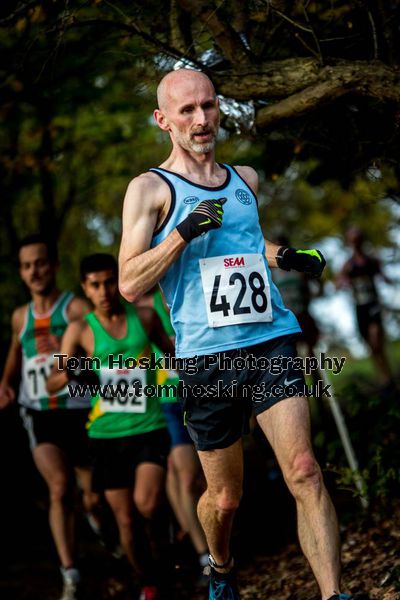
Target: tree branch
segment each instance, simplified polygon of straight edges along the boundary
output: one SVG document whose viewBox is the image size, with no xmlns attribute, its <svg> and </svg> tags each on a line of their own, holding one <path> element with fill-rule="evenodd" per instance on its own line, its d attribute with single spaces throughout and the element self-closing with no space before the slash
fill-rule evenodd
<svg viewBox="0 0 400 600">
<path fill-rule="evenodd" d="M 349 92 L 345 86 L 336 86 L 331 82 L 324 82 L 313 86 L 311 86 L 303 91 L 288 97 L 281 101 L 267 107 L 260 109 L 257 113 L 255 121 L 256 128 L 261 129 L 265 129 L 273 125 L 275 125 L 283 119 L 294 118 L 316 109 L 323 104 L 332 101 Z"/>
<path fill-rule="evenodd" d="M 399 72 L 389 68 L 381 63 L 370 64 L 366 63 L 361 64 L 344 64 L 333 67 L 326 67 L 321 70 L 318 83 L 308 86 L 300 92 L 296 92 L 274 104 L 260 109 L 256 115 L 255 124 L 257 128 L 264 129 L 277 124 L 283 119 L 294 118 L 312 111 L 325 103 L 329 103 L 344 95 L 351 93 L 373 97 L 383 101 L 392 101 L 400 104 L 400 79 Z"/>
<path fill-rule="evenodd" d="M 317 60 L 312 58 L 289 58 L 289 59 L 269 61 L 251 68 L 220 71 L 213 74 L 212 78 L 218 89 L 218 92 L 226 96 L 234 98 L 239 101 L 252 99 L 281 98 L 285 97 L 289 94 L 299 91 L 318 81 L 320 70 Z"/>
<path fill-rule="evenodd" d="M 316 45 L 318 54 L 320 59 L 320 64 L 322 65 L 324 64 L 324 60 L 321 49 L 319 41 L 315 31 L 313 27 L 307 12 L 308 2 L 303 6 L 303 12 L 306 20 L 309 26 Z"/>
<path fill-rule="evenodd" d="M 0 20 L 0 26 L 8 25 L 14 21 L 26 15 L 27 11 L 32 7 L 39 4 L 38 0 L 31 0 L 23 3 L 15 9 L 13 13 L 12 13 Z"/>
<path fill-rule="evenodd" d="M 75 202 L 76 196 L 76 192 L 77 190 L 75 181 L 72 176 L 69 182 L 68 190 L 61 207 L 58 212 L 56 221 L 57 225 L 57 231 L 61 232 L 62 227 L 65 220 L 68 214 L 73 206 Z"/>
<path fill-rule="evenodd" d="M 173 47 L 178 49 L 182 54 L 192 56 L 193 52 L 191 50 L 193 46 L 193 42 L 190 25 L 190 19 L 186 12 L 182 10 L 180 6 L 178 6 L 177 0 L 172 0 L 169 18 L 170 30 L 170 37 Z"/>
<path fill-rule="evenodd" d="M 171 46 L 152 36 L 146 32 L 140 29 L 140 27 L 133 22 L 127 23 L 105 19 L 91 19 L 79 20 L 74 17 L 67 25 L 63 24 L 62 29 L 71 29 L 77 27 L 91 27 L 102 26 L 130 33 L 133 35 L 138 35 L 156 49 L 161 52 L 178 60 L 182 60 L 184 57 L 179 50 Z M 201 70 L 204 66 L 194 58 L 190 57 L 190 61 Z M 47 32 L 49 33 L 60 30 L 60 26 L 59 25 Z"/>
<path fill-rule="evenodd" d="M 321 65 L 322 63 L 320 59 L 320 55 L 312 48 L 306 43 L 298 32 L 297 31 L 294 35 L 297 40 L 310 52 L 310 54 L 316 57 L 320 63 Z"/>
<path fill-rule="evenodd" d="M 200 2 L 197 0 L 178 0 L 180 5 L 184 10 L 198 18 L 209 30 L 215 42 L 221 50 L 225 58 L 232 64 L 249 64 L 249 59 L 244 46 L 239 36 L 232 28 L 227 21 L 221 20 L 218 14 L 218 9 L 226 0 L 222 0 L 217 8 L 212 8 L 206 1 Z"/>
<path fill-rule="evenodd" d="M 303 25 L 302 24 L 295 21 L 289 17 L 287 15 L 276 9 L 272 8 L 272 12 L 273 12 L 291 24 L 295 27 L 307 32 L 308 33 L 312 33 L 312 29 Z"/>
<path fill-rule="evenodd" d="M 267 62 L 255 68 L 247 69 L 239 68 L 234 70 L 214 72 L 212 78 L 220 94 L 234 98 L 239 101 L 254 100 L 283 99 L 296 93 L 301 92 L 312 86 L 326 82 L 331 82 L 334 87 L 343 85 L 343 81 L 353 89 L 362 95 L 375 97 L 383 101 L 389 100 L 400 103 L 400 72 L 398 68 L 389 67 L 380 62 L 352 61 L 337 61 L 334 65 L 321 66 L 316 58 L 292 58 L 284 60 Z"/>
<path fill-rule="evenodd" d="M 374 60 L 378 59 L 379 54 L 377 34 L 375 22 L 372 14 L 370 10 L 368 8 L 367 10 L 368 18 L 370 22 L 371 26 L 373 40 L 374 54 Z"/>
</svg>

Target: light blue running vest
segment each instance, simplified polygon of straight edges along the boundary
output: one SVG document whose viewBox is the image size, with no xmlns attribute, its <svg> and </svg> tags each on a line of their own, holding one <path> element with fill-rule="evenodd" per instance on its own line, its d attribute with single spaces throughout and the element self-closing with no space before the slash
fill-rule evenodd
<svg viewBox="0 0 400 600">
<path fill-rule="evenodd" d="M 179 223 L 183 221 L 201 200 L 227 198 L 224 208 L 223 222 L 220 229 L 213 230 L 191 241 L 179 257 L 170 267 L 160 282 L 164 294 L 171 311 L 171 319 L 176 335 L 176 356 L 183 358 L 208 354 L 255 345 L 267 340 L 301 331 L 296 318 L 292 312 L 285 307 L 279 292 L 272 280 L 265 254 L 265 244 L 259 220 L 256 196 L 232 166 L 220 165 L 226 172 L 226 181 L 218 187 L 203 186 L 193 183 L 184 177 L 161 168 L 153 168 L 149 171 L 156 173 L 169 185 L 171 192 L 171 207 L 165 220 L 159 229 L 154 232 L 151 247 L 159 245 Z M 241 254 L 262 254 L 270 287 L 273 320 L 271 322 L 232 324 L 220 327 L 213 327 L 209 325 L 200 269 L 200 259 L 224 256 L 237 256 Z"/>
</svg>

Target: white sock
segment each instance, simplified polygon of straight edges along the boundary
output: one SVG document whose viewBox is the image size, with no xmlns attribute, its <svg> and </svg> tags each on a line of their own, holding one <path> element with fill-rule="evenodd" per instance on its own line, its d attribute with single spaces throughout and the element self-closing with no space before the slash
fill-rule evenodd
<svg viewBox="0 0 400 600">
<path fill-rule="evenodd" d="M 80 573 L 78 569 L 71 567 L 72 568 L 67 568 L 61 567 L 61 571 L 64 582 L 68 583 L 77 584 L 80 582 Z"/>
<path fill-rule="evenodd" d="M 208 564 L 208 552 L 206 552 L 199 555 L 199 563 L 202 568 L 207 566 Z"/>
<path fill-rule="evenodd" d="M 92 530 L 96 535 L 100 537 L 101 533 L 101 531 L 99 523 L 92 513 L 88 512 L 87 514 L 86 512 L 86 518 L 88 523 Z"/>
</svg>

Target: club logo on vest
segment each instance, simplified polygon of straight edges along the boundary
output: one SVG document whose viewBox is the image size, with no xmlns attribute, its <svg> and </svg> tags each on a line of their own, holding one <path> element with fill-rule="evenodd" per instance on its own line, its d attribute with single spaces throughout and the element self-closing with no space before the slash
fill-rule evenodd
<svg viewBox="0 0 400 600">
<path fill-rule="evenodd" d="M 235 191 L 235 195 L 238 200 L 243 204 L 246 205 L 250 205 L 252 201 L 252 199 L 250 195 L 246 190 L 240 188 Z"/>
<path fill-rule="evenodd" d="M 194 196 L 188 196 L 183 199 L 183 202 L 188 205 L 193 204 L 197 202 L 200 202 L 200 200 L 198 197 Z"/>
</svg>

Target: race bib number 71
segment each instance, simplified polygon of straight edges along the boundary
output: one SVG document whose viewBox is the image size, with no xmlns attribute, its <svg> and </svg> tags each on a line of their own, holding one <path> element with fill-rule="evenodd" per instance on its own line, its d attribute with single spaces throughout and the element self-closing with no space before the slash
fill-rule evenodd
<svg viewBox="0 0 400 600">
<path fill-rule="evenodd" d="M 46 384 L 54 363 L 54 354 L 39 354 L 29 358 L 24 359 L 23 376 L 28 396 L 31 401 L 35 401 L 49 397 Z M 56 393 L 58 396 L 68 393 L 68 388 L 66 386 Z"/>
<path fill-rule="evenodd" d="M 269 283 L 263 256 L 259 254 L 235 254 L 237 255 L 222 256 L 200 259 L 200 266 L 203 290 L 206 303 L 208 322 L 211 327 L 218 327 L 235 324 L 266 322 L 272 322 L 272 309 Z"/>
</svg>

